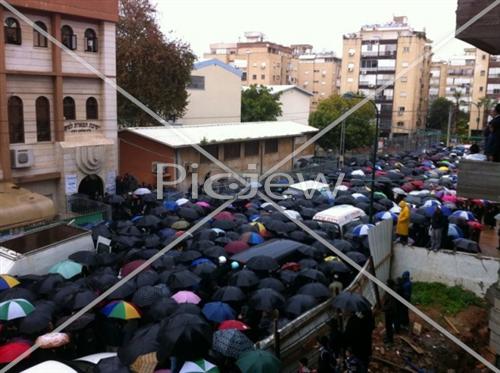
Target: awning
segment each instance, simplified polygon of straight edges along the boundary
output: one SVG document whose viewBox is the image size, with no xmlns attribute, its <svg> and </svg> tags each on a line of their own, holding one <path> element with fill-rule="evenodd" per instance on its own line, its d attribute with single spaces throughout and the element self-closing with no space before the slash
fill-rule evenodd
<svg viewBox="0 0 500 373">
<path fill-rule="evenodd" d="M 52 200 L 44 196 L 19 187 L 14 184 L 6 182 L 0 182 L 0 230 L 4 230 L 17 227 L 33 224 L 54 218 L 57 213 Z"/>
</svg>

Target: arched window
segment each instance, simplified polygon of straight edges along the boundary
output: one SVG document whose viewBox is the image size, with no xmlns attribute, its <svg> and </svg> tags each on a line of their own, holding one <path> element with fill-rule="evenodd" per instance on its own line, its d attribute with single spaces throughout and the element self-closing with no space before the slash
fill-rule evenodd
<svg viewBox="0 0 500 373">
<path fill-rule="evenodd" d="M 36 123 L 37 137 L 37 141 L 41 142 L 42 141 L 51 141 L 50 114 L 50 107 L 49 100 L 43 96 L 39 96 L 36 101 Z"/>
<path fill-rule="evenodd" d="M 4 22 L 5 42 L 9 44 L 15 44 L 20 45 L 22 41 L 21 34 L 21 30 L 19 22 L 14 18 L 10 17 L 7 17 Z"/>
<path fill-rule="evenodd" d="M 77 43 L 76 36 L 73 32 L 73 30 L 70 26 L 66 25 L 64 25 L 61 29 L 61 39 L 63 44 L 68 48 L 74 51 L 77 47 Z"/>
<path fill-rule="evenodd" d="M 98 42 L 97 38 L 96 33 L 93 29 L 89 28 L 85 30 L 84 37 L 84 41 L 85 45 L 84 47 L 86 52 L 97 52 L 98 50 Z"/>
<path fill-rule="evenodd" d="M 89 97 L 86 102 L 86 118 L 87 120 L 92 119 L 98 119 L 98 104 L 97 100 L 93 97 Z"/>
<path fill-rule="evenodd" d="M 68 96 L 63 99 L 63 111 L 64 119 L 67 120 L 75 120 L 76 118 L 75 102 L 73 98 Z"/>
<path fill-rule="evenodd" d="M 8 113 L 9 135 L 11 144 L 20 143 L 24 143 L 24 129 L 23 106 L 23 102 L 19 97 L 15 96 L 11 96 L 8 101 Z"/>
<path fill-rule="evenodd" d="M 33 29 L 33 45 L 36 47 L 46 47 L 48 46 L 48 42 L 46 37 L 40 33 L 35 29 Z M 42 30 L 47 31 L 47 27 L 44 23 L 40 21 L 36 21 L 35 24 L 42 29 Z"/>
</svg>

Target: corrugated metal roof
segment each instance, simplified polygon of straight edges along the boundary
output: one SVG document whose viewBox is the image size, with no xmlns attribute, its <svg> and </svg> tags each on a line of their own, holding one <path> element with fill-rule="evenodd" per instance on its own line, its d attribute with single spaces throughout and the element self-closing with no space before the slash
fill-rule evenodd
<svg viewBox="0 0 500 373">
<path fill-rule="evenodd" d="M 211 66 L 217 66 L 222 68 L 234 74 L 240 78 L 241 78 L 242 74 L 242 71 L 230 65 L 226 64 L 219 60 L 215 59 L 209 59 L 207 60 L 203 60 L 193 64 L 193 70 L 198 70 Z"/>
<path fill-rule="evenodd" d="M 290 90 L 295 89 L 309 96 L 313 96 L 314 95 L 310 92 L 302 88 L 295 85 L 264 85 L 266 88 L 270 89 L 270 90 L 272 94 L 276 94 L 284 92 Z M 242 90 L 246 90 L 250 88 L 250 86 L 242 86 Z"/>
<path fill-rule="evenodd" d="M 268 122 L 245 122 L 214 124 L 208 124 L 162 127 L 142 127 L 128 128 L 123 131 L 128 131 L 174 148 L 183 147 L 198 144 L 209 144 L 240 141 L 248 141 L 262 139 L 300 136 L 305 134 L 317 132 L 317 128 L 290 121 L 270 121 Z"/>
</svg>

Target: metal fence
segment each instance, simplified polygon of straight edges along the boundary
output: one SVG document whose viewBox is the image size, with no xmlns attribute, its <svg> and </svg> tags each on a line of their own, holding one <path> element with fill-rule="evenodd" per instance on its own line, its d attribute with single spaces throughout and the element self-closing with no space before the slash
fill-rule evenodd
<svg viewBox="0 0 500 373">
<path fill-rule="evenodd" d="M 74 218 L 76 219 L 78 224 L 81 225 L 88 223 L 94 223 L 103 220 L 112 220 L 112 209 L 111 205 L 98 201 L 90 199 L 84 196 L 70 196 L 67 201 L 67 214 L 76 214 Z"/>
</svg>

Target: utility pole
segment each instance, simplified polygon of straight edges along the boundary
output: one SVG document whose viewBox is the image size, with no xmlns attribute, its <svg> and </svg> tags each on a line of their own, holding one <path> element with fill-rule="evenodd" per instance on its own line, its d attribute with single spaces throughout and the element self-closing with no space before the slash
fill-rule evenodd
<svg viewBox="0 0 500 373">
<path fill-rule="evenodd" d="M 450 141 L 451 129 L 453 113 L 453 107 L 454 106 L 450 105 L 449 110 L 448 123 L 447 127 L 447 131 L 446 146 L 449 147 L 450 145 Z"/>
</svg>

